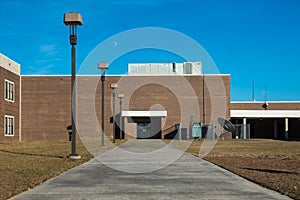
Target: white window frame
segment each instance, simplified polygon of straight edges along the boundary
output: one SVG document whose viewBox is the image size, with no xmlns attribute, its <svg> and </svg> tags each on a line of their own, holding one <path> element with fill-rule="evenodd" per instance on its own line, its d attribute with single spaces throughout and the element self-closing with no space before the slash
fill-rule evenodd
<svg viewBox="0 0 300 200">
<path fill-rule="evenodd" d="M 14 126 L 15 128 L 14 124 L 15 126 L 14 120 L 15 122 L 14 117 L 15 116 L 5 115 L 4 118 L 4 136 L 14 136 Z M 9 119 L 10 125 L 9 123 L 9 127 L 8 129 L 7 123 L 7 119 Z"/>
<path fill-rule="evenodd" d="M 6 101 L 14 102 L 15 86 L 14 82 L 10 81 L 6 79 L 4 81 L 4 97 Z M 8 84 L 8 89 L 7 87 Z"/>
</svg>

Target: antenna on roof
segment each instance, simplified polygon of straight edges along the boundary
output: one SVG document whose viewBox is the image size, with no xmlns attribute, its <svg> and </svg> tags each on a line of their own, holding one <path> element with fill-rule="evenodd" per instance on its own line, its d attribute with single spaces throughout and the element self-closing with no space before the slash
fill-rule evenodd
<svg viewBox="0 0 300 200">
<path fill-rule="evenodd" d="M 265 84 L 264 89 L 264 100 L 266 104 L 267 101 L 267 86 Z"/>
<path fill-rule="evenodd" d="M 267 110 L 269 106 L 269 104 L 267 102 L 267 89 L 265 88 L 267 88 L 265 84 L 263 93 L 264 95 L 264 99 L 265 103 L 261 106 L 266 110 Z"/>
<path fill-rule="evenodd" d="M 255 102 L 255 92 L 254 89 L 255 91 L 254 84 L 254 80 L 252 80 L 252 101 Z"/>
</svg>

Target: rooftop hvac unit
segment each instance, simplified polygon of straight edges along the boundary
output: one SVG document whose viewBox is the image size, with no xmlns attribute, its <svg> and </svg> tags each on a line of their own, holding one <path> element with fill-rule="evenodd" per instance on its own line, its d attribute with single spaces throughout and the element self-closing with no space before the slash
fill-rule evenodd
<svg viewBox="0 0 300 200">
<path fill-rule="evenodd" d="M 185 62 L 183 66 L 183 73 L 186 74 L 192 74 L 192 63 L 188 62 Z"/>
</svg>

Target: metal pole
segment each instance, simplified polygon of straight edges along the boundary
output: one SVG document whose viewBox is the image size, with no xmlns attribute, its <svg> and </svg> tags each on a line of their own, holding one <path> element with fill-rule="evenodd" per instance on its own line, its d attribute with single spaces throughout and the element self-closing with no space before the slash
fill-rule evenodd
<svg viewBox="0 0 300 200">
<path fill-rule="evenodd" d="M 255 102 L 255 98 L 254 85 L 254 80 L 252 80 L 252 101 Z"/>
<path fill-rule="evenodd" d="M 75 83 L 76 69 L 76 51 L 75 47 L 76 43 L 76 35 L 71 35 L 70 37 L 70 41 L 72 45 L 72 68 L 71 87 L 71 111 L 72 129 L 72 139 L 71 152 L 70 156 L 78 156 L 78 154 L 76 152 L 76 122 L 75 124 L 76 116 L 76 87 Z M 72 28 L 74 28 L 73 26 Z"/>
<path fill-rule="evenodd" d="M 181 123 L 179 123 L 179 128 L 178 132 L 179 136 L 179 140 L 182 140 L 181 127 Z"/>
<path fill-rule="evenodd" d="M 205 126 L 206 120 L 206 115 L 205 111 L 206 113 L 205 108 L 205 78 L 204 80 L 205 77 L 203 73 L 202 82 L 202 92 L 203 96 L 202 97 L 203 103 L 202 107 L 203 111 L 203 126 Z"/>
<path fill-rule="evenodd" d="M 120 98 L 120 141 L 122 138 L 122 134 L 123 130 L 122 123 L 122 98 Z"/>
<path fill-rule="evenodd" d="M 225 137 L 224 135 L 224 131 L 225 131 L 222 125 L 221 129 L 222 139 L 223 141 Z M 223 125 L 224 125 L 224 124 L 223 123 Z"/>
<path fill-rule="evenodd" d="M 76 32 L 77 26 L 81 26 L 82 24 L 82 18 L 80 14 L 81 13 L 70 12 L 64 14 L 64 24 L 68 26 L 69 26 L 70 34 L 70 44 L 72 45 L 71 52 L 71 69 L 72 73 L 71 78 L 71 127 L 68 126 L 67 129 L 72 131 L 71 136 L 71 153 L 69 157 L 75 159 L 80 159 L 80 157 L 76 152 L 76 100 L 76 51 L 75 47 L 77 43 L 77 39 Z"/>
<path fill-rule="evenodd" d="M 101 129 L 102 127 L 101 138 L 102 138 L 101 142 L 101 146 L 102 146 L 106 145 L 104 143 L 104 86 L 105 76 L 105 72 L 104 70 L 101 76 L 102 88 L 102 125 Z"/>
<path fill-rule="evenodd" d="M 115 89 L 113 89 L 113 143 L 115 143 Z"/>
</svg>

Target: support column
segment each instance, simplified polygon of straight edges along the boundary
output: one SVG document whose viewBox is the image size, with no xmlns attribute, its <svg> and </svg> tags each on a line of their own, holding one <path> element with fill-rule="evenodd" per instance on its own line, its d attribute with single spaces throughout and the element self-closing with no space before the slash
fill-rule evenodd
<svg viewBox="0 0 300 200">
<path fill-rule="evenodd" d="M 278 132 L 277 123 L 277 119 L 275 119 L 273 125 L 274 123 L 274 139 L 278 139 Z"/>
<path fill-rule="evenodd" d="M 128 125 L 127 127 L 128 123 L 128 118 L 126 117 L 122 117 L 123 121 L 122 127 L 124 131 L 124 139 L 127 138 L 126 135 L 127 132 L 128 134 Z"/>
<path fill-rule="evenodd" d="M 178 132 L 179 136 L 179 140 L 182 140 L 181 129 L 181 123 L 179 123 L 179 128 Z"/>
<path fill-rule="evenodd" d="M 242 135 L 243 138 L 241 139 L 246 139 L 247 135 L 247 129 L 246 122 L 246 118 L 243 118 L 243 137 Z"/>
<path fill-rule="evenodd" d="M 192 134 L 192 129 L 194 122 L 194 117 L 195 115 L 194 114 L 190 114 L 190 119 L 189 132 L 189 137 L 187 138 L 192 139 L 193 139 Z"/>
<path fill-rule="evenodd" d="M 285 140 L 288 140 L 289 136 L 288 138 L 288 118 L 285 118 Z"/>
</svg>

